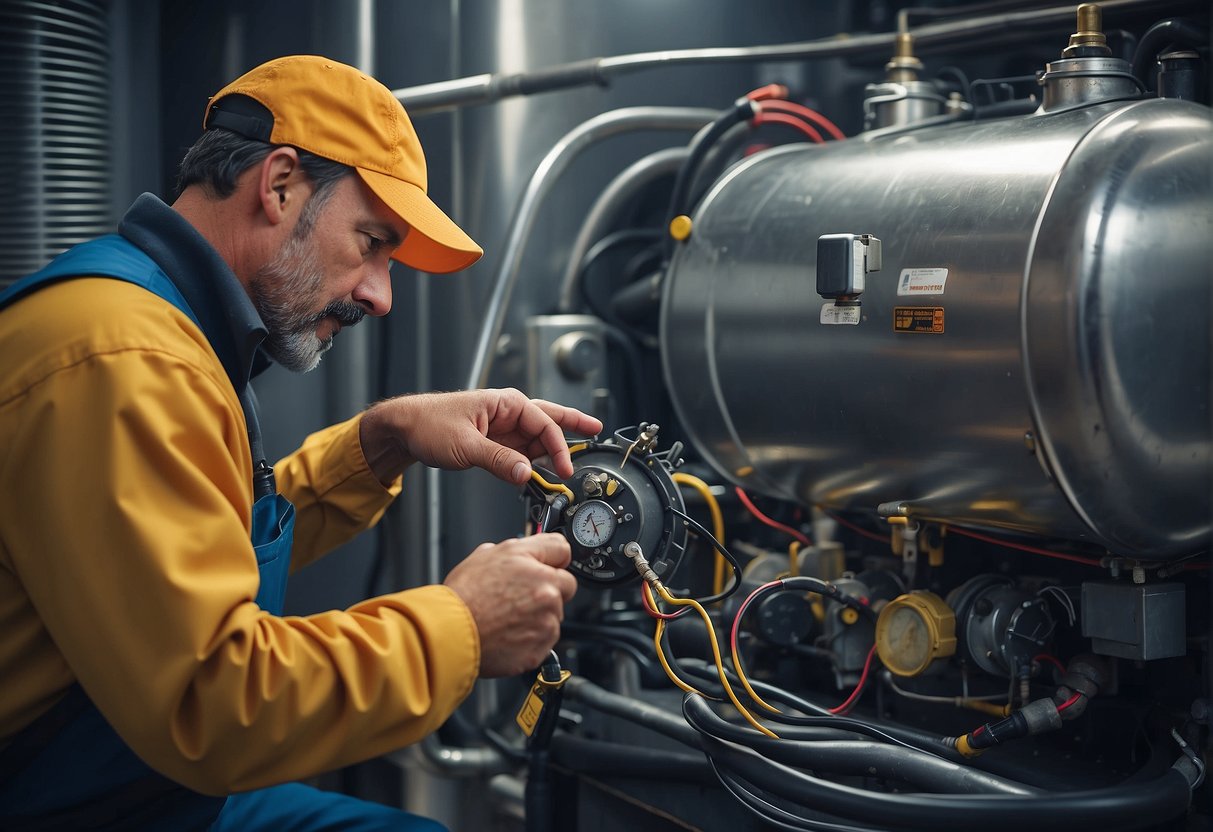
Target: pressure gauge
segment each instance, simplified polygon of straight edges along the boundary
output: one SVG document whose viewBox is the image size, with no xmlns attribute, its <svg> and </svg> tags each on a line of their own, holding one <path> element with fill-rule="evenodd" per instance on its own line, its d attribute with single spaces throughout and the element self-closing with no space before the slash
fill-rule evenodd
<svg viewBox="0 0 1213 832">
<path fill-rule="evenodd" d="M 956 648 L 954 613 L 941 598 L 927 591 L 917 590 L 890 601 L 881 612 L 877 621 L 875 638 L 878 655 L 888 669 L 899 676 L 911 677 L 924 672 L 935 660 L 953 655 Z"/>
<path fill-rule="evenodd" d="M 596 548 L 605 545 L 611 538 L 616 528 L 617 522 L 615 511 L 606 503 L 599 500 L 592 500 L 583 503 L 577 508 L 571 520 L 570 527 L 575 540 L 581 545 L 587 548 Z"/>
</svg>

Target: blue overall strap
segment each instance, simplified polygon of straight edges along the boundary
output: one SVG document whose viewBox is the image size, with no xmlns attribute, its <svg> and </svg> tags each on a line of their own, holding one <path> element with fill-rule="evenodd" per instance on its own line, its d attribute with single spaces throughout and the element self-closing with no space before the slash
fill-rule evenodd
<svg viewBox="0 0 1213 832">
<path fill-rule="evenodd" d="M 41 270 L 21 279 L 0 293 L 0 310 L 23 297 L 51 283 L 65 279 L 86 276 L 115 278 L 141 286 L 169 302 L 189 317 L 202 330 L 200 322 L 177 287 L 148 255 L 120 235 L 110 234 L 75 247 L 57 257 Z"/>
<path fill-rule="evenodd" d="M 83 276 L 112 278 L 139 285 L 170 303 L 190 318 L 210 340 L 211 335 L 201 323 L 176 285 L 146 253 L 120 235 L 110 234 L 77 246 L 62 254 L 41 270 L 18 281 L 0 293 L 0 310 L 29 294 L 52 283 Z M 265 478 L 255 478 L 252 542 L 256 551 L 260 580 L 257 602 L 261 608 L 279 616 L 283 611 L 293 533 L 294 509 L 286 499 L 276 494 L 270 473 L 268 494 L 260 487 Z M 254 467 L 262 461 L 261 435 L 252 388 L 247 386 L 240 398 L 248 427 Z"/>
<path fill-rule="evenodd" d="M 208 830 L 227 800 L 196 793 L 151 770 L 122 740 L 77 683 L 53 708 L 22 731 L 0 752 L 0 830 L 86 829 L 97 830 Z M 42 270 L 15 283 L 0 294 L 0 310 L 31 293 L 57 281 L 86 276 L 115 278 L 138 285 L 166 300 L 188 316 L 210 338 L 178 288 L 147 254 L 119 235 L 109 235 L 69 250 Z M 293 532 L 294 508 L 279 494 L 257 497 L 253 507 L 252 539 L 261 580 L 257 601 L 264 609 L 281 614 Z M 252 404 L 251 396 L 241 397 L 246 410 Z M 256 431 L 255 413 L 245 415 Z"/>
</svg>

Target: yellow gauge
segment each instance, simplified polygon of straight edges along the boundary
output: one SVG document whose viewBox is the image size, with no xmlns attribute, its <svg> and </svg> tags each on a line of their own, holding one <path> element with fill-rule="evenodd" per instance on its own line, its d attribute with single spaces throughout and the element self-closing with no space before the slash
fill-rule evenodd
<svg viewBox="0 0 1213 832">
<path fill-rule="evenodd" d="M 955 614 L 943 599 L 931 592 L 919 590 L 898 597 L 887 604 L 879 615 L 876 628 L 876 650 L 883 664 L 893 673 L 905 677 L 915 676 L 923 672 L 936 660 L 953 655 L 956 649 L 955 626 Z"/>
</svg>

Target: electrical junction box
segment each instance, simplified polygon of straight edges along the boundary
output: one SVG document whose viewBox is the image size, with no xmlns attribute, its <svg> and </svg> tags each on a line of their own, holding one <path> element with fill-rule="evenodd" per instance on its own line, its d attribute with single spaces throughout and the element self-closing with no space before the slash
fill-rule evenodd
<svg viewBox="0 0 1213 832">
<path fill-rule="evenodd" d="M 828 234 L 818 237 L 816 282 L 818 294 L 827 299 L 855 298 L 865 290 L 865 278 L 867 273 L 881 270 L 881 240 L 869 234 Z"/>
<path fill-rule="evenodd" d="M 1093 652 L 1102 655 L 1145 661 L 1181 656 L 1186 654 L 1185 625 L 1185 588 L 1180 583 L 1138 584 L 1115 582 L 1086 582 L 1081 585 L 1082 635 L 1091 639 Z"/>
</svg>

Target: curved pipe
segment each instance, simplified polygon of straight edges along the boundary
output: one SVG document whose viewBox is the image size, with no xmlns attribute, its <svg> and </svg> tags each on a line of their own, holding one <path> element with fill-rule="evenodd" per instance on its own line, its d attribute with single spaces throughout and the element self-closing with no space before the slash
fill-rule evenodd
<svg viewBox="0 0 1213 832">
<path fill-rule="evenodd" d="M 931 754 L 891 744 L 867 741 L 799 741 L 786 738 L 772 739 L 726 721 L 713 712 L 701 697 L 689 696 L 684 699 L 684 714 L 691 725 L 715 737 L 744 745 L 775 761 L 841 775 L 884 777 L 909 783 L 931 791 L 988 794 L 1033 795 L 1040 790 L 952 762 Z"/>
<path fill-rule="evenodd" d="M 577 155 L 588 146 L 621 133 L 639 130 L 696 130 L 715 118 L 717 113 L 711 109 L 671 107 L 632 107 L 607 112 L 583 122 L 568 133 L 544 156 L 531 178 L 514 215 L 501 263 L 496 276 L 484 323 L 479 335 L 466 388 L 473 389 L 486 386 L 492 362 L 493 346 L 500 334 L 512 291 L 518 277 L 523 249 L 537 213 L 537 208 L 553 184 Z"/>
<path fill-rule="evenodd" d="M 524 73 L 508 74 L 485 74 L 394 90 L 393 94 L 412 115 L 477 104 L 491 103 L 505 98 L 588 85 L 606 86 L 616 77 L 634 71 L 689 64 L 762 62 L 830 58 L 867 55 L 885 57 L 893 53 L 896 32 L 825 38 L 810 41 L 758 47 L 671 50 L 595 58 Z M 1007 31 L 1026 30 L 1074 22 L 1073 4 L 1043 9 L 1004 13 L 915 28 L 915 50 L 920 54 L 929 54 L 989 36 L 1003 36 Z M 1162 11 L 1182 4 L 1153 0 L 1104 0 L 1100 5 L 1106 12 L 1147 7 Z"/>
<path fill-rule="evenodd" d="M 1147 89 L 1156 89 L 1157 85 L 1152 66 L 1157 60 L 1158 55 L 1166 48 L 1173 45 L 1180 45 L 1192 48 L 1204 47 L 1208 45 L 1209 31 L 1183 18 L 1169 18 L 1152 25 L 1143 35 L 1134 53 L 1132 69 L 1133 75 L 1143 83 Z"/>
<path fill-rule="evenodd" d="M 636 161 L 617 176 L 595 201 L 575 240 L 561 286 L 559 312 L 568 313 L 576 310 L 578 303 L 577 282 L 585 256 L 593 243 L 605 235 L 611 221 L 620 209 L 633 199 L 639 191 L 662 176 L 676 174 L 688 155 L 688 148 L 680 147 L 658 151 Z"/>
</svg>

